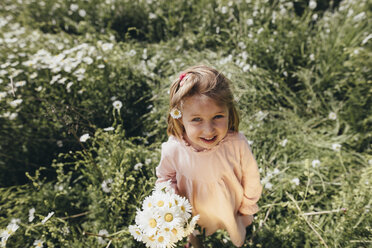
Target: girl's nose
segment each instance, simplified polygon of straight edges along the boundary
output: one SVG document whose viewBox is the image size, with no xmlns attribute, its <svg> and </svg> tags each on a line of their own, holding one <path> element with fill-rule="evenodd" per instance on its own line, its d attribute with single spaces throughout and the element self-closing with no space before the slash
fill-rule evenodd
<svg viewBox="0 0 372 248">
<path fill-rule="evenodd" d="M 214 124 L 210 122 L 209 122 L 207 123 L 206 124 L 204 129 L 205 133 L 206 134 L 213 134 L 214 130 Z"/>
</svg>

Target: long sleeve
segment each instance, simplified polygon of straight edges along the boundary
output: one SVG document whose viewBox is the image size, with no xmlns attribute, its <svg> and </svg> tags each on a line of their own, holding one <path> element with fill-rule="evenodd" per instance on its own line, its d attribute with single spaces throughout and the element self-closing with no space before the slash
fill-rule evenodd
<svg viewBox="0 0 372 248">
<path fill-rule="evenodd" d="M 176 193 L 178 192 L 177 185 L 176 175 L 176 171 L 173 164 L 171 163 L 166 155 L 165 148 L 166 150 L 165 146 L 162 146 L 162 150 L 161 159 L 159 164 L 156 168 L 156 175 L 158 179 L 157 179 L 156 183 L 163 182 L 170 180 L 171 180 L 171 186 L 175 189 Z"/>
<path fill-rule="evenodd" d="M 244 193 L 243 200 L 239 209 L 239 212 L 244 215 L 252 215 L 258 211 L 257 201 L 258 201 L 261 195 L 262 191 L 262 186 L 260 182 L 260 177 L 257 164 L 252 154 L 249 146 L 247 142 L 245 142 L 241 150 L 241 158 L 242 176 L 241 183 L 243 187 Z"/>
</svg>

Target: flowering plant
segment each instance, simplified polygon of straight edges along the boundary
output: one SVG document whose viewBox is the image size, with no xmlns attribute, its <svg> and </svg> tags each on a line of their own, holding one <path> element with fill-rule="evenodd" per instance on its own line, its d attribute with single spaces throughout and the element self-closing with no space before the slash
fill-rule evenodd
<svg viewBox="0 0 372 248">
<path fill-rule="evenodd" d="M 199 218 L 199 214 L 193 217 L 191 215 L 192 206 L 187 199 L 176 194 L 169 182 L 160 183 L 156 185 L 152 195 L 145 198 L 142 205 L 142 210 L 138 209 L 135 220 L 136 224 L 129 226 L 129 230 L 136 240 L 144 242 L 147 247 L 156 248 L 164 248 L 175 247 L 177 242 L 192 233 Z"/>
<path fill-rule="evenodd" d="M 176 108 L 173 108 L 170 113 L 170 115 L 173 117 L 171 118 L 178 119 L 182 117 L 182 115 L 181 111 Z"/>
</svg>

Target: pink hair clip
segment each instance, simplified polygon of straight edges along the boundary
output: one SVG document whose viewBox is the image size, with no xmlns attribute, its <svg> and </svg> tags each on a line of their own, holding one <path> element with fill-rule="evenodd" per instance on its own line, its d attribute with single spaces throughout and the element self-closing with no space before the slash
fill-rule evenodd
<svg viewBox="0 0 372 248">
<path fill-rule="evenodd" d="M 179 78 L 180 83 L 180 87 L 182 87 L 184 83 L 185 82 L 182 82 L 183 79 L 186 75 L 186 73 L 182 73 Z"/>
</svg>

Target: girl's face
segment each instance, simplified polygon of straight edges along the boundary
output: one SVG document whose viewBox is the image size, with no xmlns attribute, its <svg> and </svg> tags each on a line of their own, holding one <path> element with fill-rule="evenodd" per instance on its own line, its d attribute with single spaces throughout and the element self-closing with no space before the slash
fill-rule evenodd
<svg viewBox="0 0 372 248">
<path fill-rule="evenodd" d="M 185 134 L 184 136 L 187 142 L 198 151 L 211 148 L 218 144 L 226 135 L 228 131 L 228 125 L 229 115 L 227 106 L 220 106 L 210 97 L 203 95 L 194 95 L 185 99 L 182 106 L 182 116 L 181 121 L 185 129 Z"/>
</svg>

